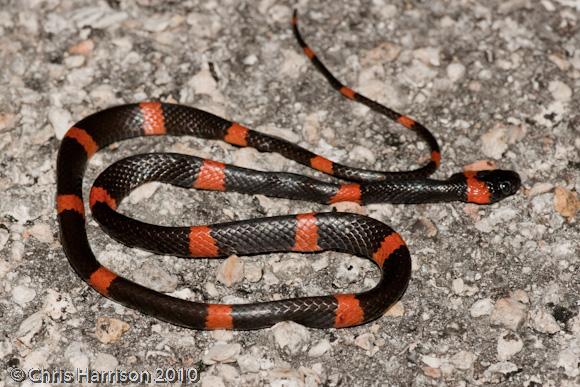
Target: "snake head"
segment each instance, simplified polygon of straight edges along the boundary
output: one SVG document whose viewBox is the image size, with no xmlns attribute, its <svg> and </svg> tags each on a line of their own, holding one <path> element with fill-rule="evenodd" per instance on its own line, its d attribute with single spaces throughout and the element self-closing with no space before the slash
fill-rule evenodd
<svg viewBox="0 0 580 387">
<path fill-rule="evenodd" d="M 463 199 L 465 202 L 481 204 L 489 204 L 497 202 L 507 197 L 514 195 L 519 189 L 521 185 L 521 181 L 520 177 L 516 172 L 507 170 L 488 170 L 484 171 L 470 171 L 456 174 L 451 178 L 464 182 L 463 187 Z"/>
</svg>

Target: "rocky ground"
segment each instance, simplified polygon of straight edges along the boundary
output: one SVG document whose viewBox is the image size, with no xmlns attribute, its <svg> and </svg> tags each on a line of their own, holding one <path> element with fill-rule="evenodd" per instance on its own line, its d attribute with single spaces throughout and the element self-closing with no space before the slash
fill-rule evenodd
<svg viewBox="0 0 580 387">
<path fill-rule="evenodd" d="M 189 104 L 298 143 L 328 157 L 350 165 L 388 170 L 408 169 L 425 161 L 425 146 L 412 135 L 335 93 L 305 58 L 290 33 L 290 1 L 151 1 L 0 0 L 0 283 L 0 386 L 14 386 L 14 369 L 72 370 L 76 368 L 142 370 L 194 368 L 201 373 L 201 386 L 363 386 L 450 385 L 579 386 L 580 334 L 578 192 L 580 188 L 580 4 L 578 0 L 436 1 L 299 1 L 300 23 L 307 40 L 338 77 L 362 93 L 410 115 L 432 129 L 443 148 L 442 178 L 476 161 L 477 168 L 495 166 L 520 172 L 524 186 L 516 196 L 489 207 L 462 204 L 342 206 L 338 209 L 362 212 L 389 224 L 401 233 L 413 254 L 413 277 L 403 300 L 376 322 L 344 330 L 313 330 L 285 322 L 271 329 L 249 332 L 197 332 L 173 326 L 112 303 L 91 290 L 73 273 L 59 244 L 55 212 L 55 157 L 63 134 L 77 119 L 110 105 L 153 99 Z M 369 262 L 336 253 L 313 255 L 279 255 L 191 261 L 139 252 L 112 241 L 91 220 L 88 235 L 100 260 L 117 272 L 181 298 L 219 302 L 241 302 L 359 290 L 371 286 L 379 275 Z M 312 203 L 240 195 L 193 192 L 152 184 L 134 192 L 122 206 L 124 212 L 149 222 L 184 225 L 326 209 Z M 91 162 L 85 189 L 103 168 L 126 155 L 157 150 L 185 152 L 258 169 L 313 173 L 278 156 L 192 138 L 131 140 L 101 152 Z"/>
</svg>

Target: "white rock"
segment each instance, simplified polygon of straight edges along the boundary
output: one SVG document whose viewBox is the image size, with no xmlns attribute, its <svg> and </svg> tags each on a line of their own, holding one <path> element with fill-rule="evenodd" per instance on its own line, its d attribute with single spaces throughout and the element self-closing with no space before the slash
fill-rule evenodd
<svg viewBox="0 0 580 387">
<path fill-rule="evenodd" d="M 456 62 L 448 65 L 446 71 L 447 71 L 447 75 L 453 83 L 459 80 L 464 77 L 466 70 L 465 66 L 461 63 L 460 62 Z"/>
<path fill-rule="evenodd" d="M 314 358 L 320 357 L 321 356 L 331 349 L 331 345 L 329 341 L 325 339 L 322 339 L 312 346 L 308 352 L 308 356 Z"/>
<path fill-rule="evenodd" d="M 452 289 L 454 293 L 460 295 L 463 293 L 464 289 L 464 283 L 463 279 L 459 278 L 457 278 L 452 281 Z"/>
<path fill-rule="evenodd" d="M 422 62 L 429 65 L 436 66 L 440 66 L 440 48 L 432 47 L 426 47 L 424 48 L 420 48 L 413 51 L 414 57 L 418 59 Z"/>
<path fill-rule="evenodd" d="M 319 113 L 311 113 L 305 118 L 302 130 L 303 135 L 306 141 L 311 144 L 316 144 L 320 139 L 320 120 Z"/>
<path fill-rule="evenodd" d="M 27 317 L 20 325 L 16 334 L 19 341 L 27 345 L 28 345 L 34 336 L 41 330 L 43 325 L 44 315 L 42 312 L 36 312 Z"/>
<path fill-rule="evenodd" d="M 65 357 L 68 361 L 71 367 L 78 369 L 85 369 L 89 367 L 90 362 L 89 357 L 87 353 L 87 349 L 80 341 L 75 341 L 69 345 L 65 351 Z"/>
<path fill-rule="evenodd" d="M 9 233 L 6 229 L 0 228 L 0 250 L 2 250 L 6 244 L 9 239 Z"/>
<path fill-rule="evenodd" d="M 174 292 L 176 290 L 178 282 L 178 278 L 168 272 L 158 265 L 154 265 L 148 263 L 143 265 L 134 272 L 134 280 L 138 283 L 151 288 L 159 292 L 168 293 Z"/>
<path fill-rule="evenodd" d="M 313 262 L 312 263 L 312 267 L 315 271 L 319 271 L 324 269 L 328 267 L 329 263 L 328 255 L 327 257 L 326 255 L 322 257 L 317 259 Z"/>
<path fill-rule="evenodd" d="M 103 106 L 110 105 L 114 104 L 117 100 L 114 90 L 112 86 L 108 84 L 100 84 L 91 89 L 89 94 L 94 104 L 98 106 Z"/>
<path fill-rule="evenodd" d="M 568 326 L 570 327 L 570 331 L 578 337 L 580 337 L 580 314 L 577 314 L 576 316 L 568 321 Z"/>
<path fill-rule="evenodd" d="M 244 265 L 244 278 L 250 282 L 254 283 L 259 282 L 262 277 L 263 271 L 262 272 L 262 268 L 259 263 L 253 262 L 246 262 Z"/>
<path fill-rule="evenodd" d="M 337 286 L 341 286 L 341 284 L 348 284 L 353 283 L 360 280 L 361 267 L 362 265 L 361 260 L 356 260 L 341 260 L 336 270 L 335 280 L 332 282 Z"/>
<path fill-rule="evenodd" d="M 65 65 L 70 68 L 76 68 L 82 66 L 85 62 L 85 57 L 82 55 L 73 55 L 66 57 L 64 61 Z"/>
<path fill-rule="evenodd" d="M 79 29 L 86 26 L 89 26 L 95 29 L 105 29 L 117 25 L 129 17 L 125 12 L 119 12 L 115 11 L 110 8 L 102 6 L 94 6 L 90 7 L 86 7 L 80 8 L 73 12 L 70 19 L 76 24 Z"/>
<path fill-rule="evenodd" d="M 295 50 L 283 49 L 282 53 L 284 57 L 284 60 L 281 67 L 279 72 L 281 77 L 287 77 L 291 79 L 295 79 L 299 77 L 301 68 L 305 67 L 307 60 L 306 56 L 300 53 Z"/>
<path fill-rule="evenodd" d="M 241 350 L 240 344 L 234 343 L 230 344 L 222 343 L 217 343 L 204 355 L 202 360 L 204 364 L 227 363 L 235 362 L 237 357 Z"/>
<path fill-rule="evenodd" d="M 211 335 L 216 341 L 226 343 L 232 340 L 234 336 L 233 337 L 233 332 L 230 330 L 217 329 L 219 330 L 213 330 L 211 331 Z"/>
<path fill-rule="evenodd" d="M 515 300 L 524 304 L 529 304 L 530 300 L 528 295 L 524 290 L 520 289 L 517 289 L 510 293 L 510 297 Z"/>
<path fill-rule="evenodd" d="M 151 198 L 161 185 L 161 183 L 155 182 L 150 182 L 152 183 L 147 183 L 137 188 L 130 193 L 127 199 L 130 203 L 135 204 L 147 199 Z"/>
<path fill-rule="evenodd" d="M 115 356 L 106 353 L 98 352 L 94 359 L 91 363 L 91 367 L 96 370 L 105 372 L 106 371 L 114 371 L 118 367 L 119 363 Z"/>
<path fill-rule="evenodd" d="M 496 303 L 490 317 L 491 325 L 496 325 L 503 326 L 511 330 L 515 331 L 524 323 L 527 313 L 527 307 L 523 304 L 511 298 L 501 298 Z"/>
<path fill-rule="evenodd" d="M 240 355 L 237 360 L 237 362 L 241 372 L 244 373 L 250 372 L 255 373 L 260 371 L 260 360 L 256 357 L 247 353 L 246 355 Z"/>
<path fill-rule="evenodd" d="M 269 124 L 271 125 L 262 125 L 257 127 L 256 130 L 263 133 L 267 134 L 284 139 L 291 142 L 296 143 L 300 141 L 300 137 L 295 133 L 291 130 L 286 128 L 282 128 Z"/>
<path fill-rule="evenodd" d="M 404 71 L 404 76 L 406 77 L 415 83 L 419 84 L 423 84 L 428 82 L 436 77 L 438 73 L 433 69 L 422 62 L 418 60 L 413 60 L 410 66 L 407 67 Z"/>
<path fill-rule="evenodd" d="M 48 359 L 51 353 L 48 347 L 44 346 L 36 349 L 29 353 L 21 364 L 21 369 L 28 370 L 32 368 L 46 368 L 48 365 Z"/>
<path fill-rule="evenodd" d="M 531 324 L 534 329 L 539 332 L 544 333 L 552 334 L 557 332 L 561 329 L 559 325 L 554 316 L 550 314 L 547 310 L 543 309 L 534 309 L 530 314 Z"/>
<path fill-rule="evenodd" d="M 239 372 L 236 367 L 226 364 L 219 364 L 216 368 L 218 375 L 222 377 L 226 382 L 234 383 L 239 377 L 240 376 Z"/>
<path fill-rule="evenodd" d="M 548 88 L 554 99 L 557 101 L 567 102 L 571 100 L 572 94 L 572 90 L 568 85 L 561 81 L 550 81 Z"/>
<path fill-rule="evenodd" d="M 244 57 L 243 63 L 246 65 L 250 66 L 256 64 L 258 60 L 257 56 L 253 54 L 250 54 L 250 55 L 245 58 Z"/>
<path fill-rule="evenodd" d="M 531 199 L 535 196 L 549 192 L 553 189 L 554 185 L 548 182 L 541 182 L 543 183 L 538 183 L 534 184 L 528 193 L 528 195 Z"/>
<path fill-rule="evenodd" d="M 167 17 L 160 16 L 162 17 L 152 17 L 145 20 L 143 24 L 143 28 L 147 31 L 154 32 L 160 32 L 165 30 L 169 25 L 171 20 Z"/>
<path fill-rule="evenodd" d="M 13 347 L 10 341 L 10 339 L 3 340 L 5 341 L 0 342 L 0 358 L 6 358 L 11 352 L 12 354 Z"/>
<path fill-rule="evenodd" d="M 208 68 L 204 68 L 194 75 L 188 83 L 196 94 L 203 94 L 211 96 L 214 101 L 218 102 L 223 101 L 223 98 L 217 87 L 217 83 L 211 74 Z"/>
<path fill-rule="evenodd" d="M 502 224 L 506 224 L 517 216 L 516 210 L 510 207 L 503 207 L 496 209 L 487 217 L 476 222 L 475 224 L 475 228 L 480 231 L 485 233 L 489 233 L 495 230 L 497 225 Z"/>
<path fill-rule="evenodd" d="M 201 387 L 225 387 L 225 385 L 224 381 L 220 376 L 212 375 L 203 375 L 201 378 Z"/>
<path fill-rule="evenodd" d="M 500 159 L 508 147 L 507 142 L 508 139 L 507 130 L 505 126 L 501 124 L 498 124 L 481 136 L 480 140 L 482 145 L 481 149 L 484 154 L 489 157 L 496 159 Z"/>
<path fill-rule="evenodd" d="M 442 363 L 442 359 L 439 358 L 434 356 L 428 355 L 424 355 L 421 357 L 421 361 L 428 366 L 432 368 L 438 368 L 440 367 Z"/>
<path fill-rule="evenodd" d="M 30 228 L 30 234 L 34 237 L 39 241 L 45 243 L 53 243 L 53 236 L 51 227 L 45 223 L 38 223 Z"/>
<path fill-rule="evenodd" d="M 390 42 L 384 42 L 379 45 L 367 51 L 362 54 L 361 64 L 365 67 L 379 64 L 380 66 L 386 62 L 390 62 L 396 59 L 399 55 L 401 51 L 401 47 L 394 44 Z"/>
<path fill-rule="evenodd" d="M 215 299 L 218 297 L 219 297 L 220 293 L 217 288 L 215 284 L 212 282 L 207 282 L 205 285 L 205 290 L 208 295 L 209 296 Z"/>
<path fill-rule="evenodd" d="M 221 262 L 218 268 L 217 275 L 217 280 L 221 283 L 229 287 L 236 283 L 238 283 L 243 279 L 244 275 L 244 264 L 242 260 L 236 255 L 232 255 L 225 260 Z"/>
<path fill-rule="evenodd" d="M 349 154 L 349 157 L 354 160 L 361 160 L 361 159 L 367 162 L 371 165 L 375 163 L 376 162 L 376 158 L 373 152 L 369 149 L 365 147 L 360 145 L 355 145 L 352 149 Z"/>
<path fill-rule="evenodd" d="M 557 366 L 563 368 L 566 375 L 572 378 L 578 377 L 580 374 L 580 367 L 577 366 L 580 362 L 580 336 L 575 336 L 570 342 L 568 347 L 560 352 L 558 355 L 558 359 Z"/>
<path fill-rule="evenodd" d="M 514 355 L 521 351 L 523 347 L 523 342 L 519 336 L 515 332 L 505 331 L 499 335 L 497 346 L 498 360 L 503 361 L 508 360 Z"/>
<path fill-rule="evenodd" d="M 72 117 L 70 113 L 66 110 L 62 108 L 54 107 L 49 111 L 48 116 L 49 121 L 54 129 L 55 135 L 57 139 L 62 140 L 65 134 L 72 124 Z"/>
<path fill-rule="evenodd" d="M 370 351 L 374 348 L 375 336 L 371 333 L 364 333 L 356 337 L 354 341 L 355 345 L 365 350 Z"/>
<path fill-rule="evenodd" d="M 503 361 L 503 362 L 496 363 L 490 366 L 484 371 L 484 376 L 485 374 L 486 378 L 490 378 L 492 374 L 507 374 L 515 372 L 519 369 L 518 368 L 516 364 L 507 361 Z"/>
<path fill-rule="evenodd" d="M 258 166 L 257 158 L 262 156 L 259 155 L 258 151 L 253 148 L 245 147 L 236 150 L 233 156 L 233 163 L 237 166 L 245 168 L 256 169 Z"/>
<path fill-rule="evenodd" d="M 26 304 L 34 299 L 36 295 L 36 291 L 34 289 L 21 285 L 17 285 L 19 286 L 14 287 L 12 291 L 12 295 L 14 302 L 21 306 L 25 306 Z"/>
<path fill-rule="evenodd" d="M 467 351 L 461 351 L 450 357 L 450 361 L 453 366 L 458 369 L 465 370 L 471 369 L 475 361 L 476 357 L 474 353 Z"/>
<path fill-rule="evenodd" d="M 271 266 L 272 270 L 276 277 L 282 280 L 293 280 L 304 277 L 304 274 L 311 271 L 311 266 L 307 259 L 302 257 L 293 257 L 291 258 L 283 259 L 279 262 L 271 262 Z"/>
<path fill-rule="evenodd" d="M 340 202 L 334 203 L 330 206 L 333 208 L 338 212 L 346 212 L 358 214 L 362 215 L 366 215 L 366 208 L 355 202 L 347 201 L 344 201 Z"/>
<path fill-rule="evenodd" d="M 310 338 L 310 333 L 306 327 L 290 321 L 285 322 L 281 322 L 275 325 L 271 329 L 276 344 L 280 349 L 284 349 L 291 354 L 295 354 L 301 351 Z"/>
<path fill-rule="evenodd" d="M 384 316 L 395 317 L 401 317 L 405 314 L 405 309 L 404 304 L 400 301 L 390 307 L 384 314 Z"/>
<path fill-rule="evenodd" d="M 76 311 L 68 294 L 64 295 L 51 289 L 47 289 L 47 294 L 44 300 L 43 311 L 45 313 L 54 320 L 59 320 L 68 314 Z"/>
</svg>

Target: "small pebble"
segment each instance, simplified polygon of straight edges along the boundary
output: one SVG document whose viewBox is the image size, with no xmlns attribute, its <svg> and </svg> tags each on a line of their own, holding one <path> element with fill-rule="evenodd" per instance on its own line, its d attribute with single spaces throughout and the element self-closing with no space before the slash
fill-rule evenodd
<svg viewBox="0 0 580 387">
<path fill-rule="evenodd" d="M 509 360 L 513 356 L 518 353 L 523 349 L 523 342 L 519 336 L 515 333 L 510 331 L 506 331 L 501 333 L 498 339 L 497 348 L 497 357 L 499 361 Z"/>
<path fill-rule="evenodd" d="M 308 352 L 308 356 L 312 358 L 316 358 L 322 356 L 332 348 L 330 343 L 327 339 L 323 339 L 321 340 L 320 340 L 312 346 Z"/>
<path fill-rule="evenodd" d="M 384 314 L 384 316 L 395 317 L 402 317 L 405 313 L 405 309 L 404 304 L 400 301 L 390 307 Z"/>
<path fill-rule="evenodd" d="M 41 330 L 43 326 L 44 318 L 44 313 L 40 312 L 37 312 L 32 314 L 22 321 L 16 333 L 16 337 L 18 337 L 18 340 L 27 345 L 29 345 L 33 337 L 38 334 Z"/>
<path fill-rule="evenodd" d="M 557 212 L 564 217 L 571 219 L 575 218 L 576 214 L 580 208 L 580 198 L 579 200 L 576 192 L 567 190 L 561 187 L 556 187 L 554 190 L 554 207 Z"/>
<path fill-rule="evenodd" d="M 246 355 L 241 355 L 237 358 L 237 362 L 241 372 L 244 373 L 250 372 L 255 373 L 260 371 L 260 362 L 258 358 L 254 356 L 249 354 L 244 354 Z"/>
<path fill-rule="evenodd" d="M 105 353 L 97 352 L 95 357 L 91 364 L 92 369 L 99 371 L 108 372 L 114 372 L 117 367 L 118 367 L 119 363 L 115 356 Z"/>
<path fill-rule="evenodd" d="M 319 113 L 312 113 L 305 117 L 304 123 L 302 129 L 303 136 L 308 143 L 313 144 L 317 144 L 321 138 L 320 129 L 320 120 Z"/>
<path fill-rule="evenodd" d="M 234 343 L 230 344 L 222 343 L 218 343 L 209 349 L 202 359 L 203 363 L 209 365 L 217 363 L 230 363 L 235 362 L 241 350 L 240 344 Z"/>
<path fill-rule="evenodd" d="M 64 354 L 66 359 L 71 367 L 79 369 L 84 369 L 89 367 L 90 361 L 87 349 L 84 344 L 78 341 L 74 341 L 66 349 Z"/>
<path fill-rule="evenodd" d="M 463 78 L 465 74 L 466 70 L 465 66 L 461 63 L 457 62 L 456 63 L 452 63 L 448 65 L 446 71 L 447 71 L 447 75 L 450 79 L 452 82 L 456 82 Z"/>
<path fill-rule="evenodd" d="M 295 354 L 302 351 L 304 346 L 308 341 L 310 337 L 310 333 L 308 329 L 301 325 L 290 321 L 288 322 L 282 322 L 275 325 L 271 328 L 276 346 L 281 349 L 285 350 L 291 354 Z"/>
<path fill-rule="evenodd" d="M 511 298 L 501 298 L 496 302 L 490 317 L 491 325 L 496 325 L 503 326 L 513 331 L 517 331 L 521 326 L 527 316 L 527 307 L 523 304 Z"/>
<path fill-rule="evenodd" d="M 0 250 L 2 250 L 6 244 L 9 239 L 9 234 L 8 230 L 1 228 L 0 229 Z"/>
<path fill-rule="evenodd" d="M 529 198 L 533 198 L 535 196 L 549 192 L 553 189 L 554 186 L 551 183 L 547 182 L 541 182 L 543 183 L 538 183 L 534 184 L 530 190 L 528 192 L 528 196 Z"/>
<path fill-rule="evenodd" d="M 116 342 L 120 339 L 125 332 L 129 330 L 129 324 L 123 321 L 114 318 L 106 317 L 98 317 L 96 323 L 96 327 L 95 334 L 98 340 L 105 344 Z"/>
<path fill-rule="evenodd" d="M 552 95 L 553 98 L 558 101 L 567 102 L 571 100 L 572 94 L 572 90 L 568 85 L 561 81 L 551 81 L 548 86 L 548 89 Z"/>
<path fill-rule="evenodd" d="M 159 292 L 168 293 L 174 292 L 177 288 L 178 282 L 178 278 L 160 267 L 159 265 L 155 265 L 151 263 L 145 263 L 134 272 L 135 281 Z"/>
<path fill-rule="evenodd" d="M 355 338 L 354 343 L 357 346 L 367 351 L 371 351 L 374 347 L 375 337 L 372 333 L 363 333 Z"/>
<path fill-rule="evenodd" d="M 482 145 L 481 150 L 485 155 L 494 159 L 500 159 L 508 147 L 507 142 L 508 139 L 507 134 L 507 130 L 505 126 L 500 124 L 498 124 L 481 136 L 480 140 Z"/>
<path fill-rule="evenodd" d="M 456 368 L 462 370 L 466 370 L 471 369 L 475 361 L 476 356 L 473 352 L 465 351 L 460 351 L 451 357 L 450 360 L 451 364 Z"/>
<path fill-rule="evenodd" d="M 225 260 L 221 262 L 217 272 L 217 280 L 221 283 L 229 287 L 230 287 L 234 284 L 241 282 L 244 276 L 244 264 L 240 258 L 236 255 L 232 255 Z"/>
<path fill-rule="evenodd" d="M 470 315 L 475 318 L 481 317 L 483 316 L 490 315 L 494 308 L 493 302 L 490 298 L 486 298 L 477 301 L 471 306 L 470 311 Z"/>
<path fill-rule="evenodd" d="M 436 66 L 440 66 L 440 49 L 435 47 L 426 47 L 424 48 L 417 49 L 413 51 L 414 57 L 418 59 L 422 62 L 428 65 Z"/>
<path fill-rule="evenodd" d="M 23 285 L 19 285 L 14 287 L 12 291 L 12 295 L 14 302 L 23 307 L 28 303 L 32 301 L 36 296 L 36 291 L 33 289 Z"/>
<path fill-rule="evenodd" d="M 495 161 L 491 160 L 479 160 L 464 166 L 463 169 L 465 171 L 476 171 L 493 170 L 497 169 L 497 165 Z"/>
<path fill-rule="evenodd" d="M 68 51 L 70 54 L 77 55 L 86 55 L 90 54 L 93 50 L 95 46 L 94 42 L 92 40 L 88 39 L 86 40 L 80 41 L 80 42 L 70 47 L 69 47 Z"/>
<path fill-rule="evenodd" d="M 48 113 L 48 118 L 54 130 L 57 139 L 61 140 L 72 124 L 72 117 L 70 113 L 66 110 L 62 108 L 54 107 Z"/>
<path fill-rule="evenodd" d="M 47 315 L 54 320 L 60 320 L 69 314 L 75 312 L 76 310 L 69 296 L 65 294 L 64 295 L 55 291 L 51 289 L 47 289 L 47 294 L 44 300 L 43 311 Z"/>
<path fill-rule="evenodd" d="M 244 278 L 250 282 L 255 283 L 260 281 L 262 277 L 263 273 L 263 271 L 261 265 L 255 262 L 246 262 L 245 261 L 243 270 L 244 274 Z"/>
<path fill-rule="evenodd" d="M 30 233 L 34 238 L 43 243 L 52 243 L 54 239 L 53 237 L 53 233 L 51 228 L 49 224 L 43 223 L 38 223 L 30 228 Z"/>
<path fill-rule="evenodd" d="M 530 318 L 532 327 L 537 331 L 541 333 L 553 334 L 560 331 L 561 329 L 559 325 L 554 316 L 544 309 L 536 309 L 530 312 Z"/>
</svg>

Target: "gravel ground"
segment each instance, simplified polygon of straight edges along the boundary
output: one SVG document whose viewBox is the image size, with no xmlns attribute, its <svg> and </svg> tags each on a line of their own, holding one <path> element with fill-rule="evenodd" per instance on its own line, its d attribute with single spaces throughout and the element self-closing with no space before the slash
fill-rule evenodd
<svg viewBox="0 0 580 387">
<path fill-rule="evenodd" d="M 0 0 L 0 190 L 0 386 L 14 386 L 8 368 L 63 370 L 154 370 L 158 367 L 198 369 L 203 386 L 473 385 L 580 386 L 580 336 L 578 192 L 580 188 L 580 4 L 578 0 L 428 1 L 355 0 L 347 2 L 299 1 L 301 28 L 308 42 L 339 78 L 362 93 L 410 115 L 432 128 L 443 148 L 442 178 L 472 163 L 517 170 L 524 184 L 518 195 L 488 207 L 463 204 L 340 206 L 339 210 L 362 212 L 389 224 L 401 233 L 413 254 L 413 278 L 403 300 L 378 321 L 348 330 L 311 330 L 290 322 L 256 332 L 197 332 L 173 326 L 112 303 L 91 290 L 72 271 L 59 244 L 54 209 L 56 155 L 62 135 L 72 123 L 90 113 L 114 104 L 152 99 L 177 102 L 203 108 L 256 129 L 281 136 L 338 161 L 356 166 L 390 170 L 407 169 L 425 160 L 425 146 L 414 137 L 334 92 L 304 57 L 290 33 L 290 4 L 282 1 L 139 1 Z M 378 275 L 369 262 L 339 254 L 265 256 L 191 261 L 139 252 L 115 243 L 90 221 L 89 238 L 103 263 L 139 282 L 185 299 L 240 302 L 358 290 L 371 287 Z M 326 207 L 299 201 L 188 191 L 152 184 L 135 191 L 122 206 L 123 211 L 145 221 L 182 225 L 320 210 Z M 131 154 L 156 150 L 190 153 L 258 169 L 313 173 L 281 157 L 191 138 L 132 140 L 100 152 L 91 163 L 85 188 L 107 164 Z"/>
</svg>

